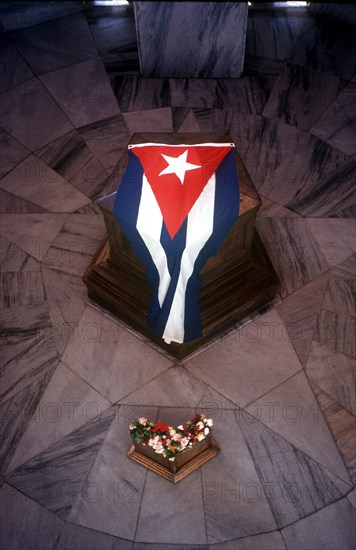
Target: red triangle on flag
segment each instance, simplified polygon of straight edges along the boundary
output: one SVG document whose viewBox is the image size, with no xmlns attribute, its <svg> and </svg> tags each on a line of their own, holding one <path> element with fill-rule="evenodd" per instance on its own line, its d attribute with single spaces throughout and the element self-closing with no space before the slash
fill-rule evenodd
<svg viewBox="0 0 356 550">
<path fill-rule="evenodd" d="M 142 165 L 144 172 L 158 203 L 170 237 L 173 239 L 209 180 L 225 156 L 231 151 L 232 145 L 214 146 L 215 145 L 193 146 L 181 145 L 177 146 L 155 145 L 146 145 L 144 146 L 133 146 L 129 149 L 138 157 Z"/>
</svg>

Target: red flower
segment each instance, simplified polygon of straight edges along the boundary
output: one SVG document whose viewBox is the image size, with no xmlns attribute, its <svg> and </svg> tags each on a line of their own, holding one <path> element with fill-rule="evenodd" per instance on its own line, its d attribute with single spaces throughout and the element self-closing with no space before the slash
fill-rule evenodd
<svg viewBox="0 0 356 550">
<path fill-rule="evenodd" d="M 164 433 L 169 431 L 169 427 L 166 423 L 158 422 L 152 429 L 153 430 L 151 431 L 155 433 L 159 431 Z"/>
</svg>

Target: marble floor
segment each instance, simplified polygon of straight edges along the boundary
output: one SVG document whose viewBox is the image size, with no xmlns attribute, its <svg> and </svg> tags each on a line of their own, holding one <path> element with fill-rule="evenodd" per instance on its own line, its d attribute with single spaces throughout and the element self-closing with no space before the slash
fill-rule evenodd
<svg viewBox="0 0 356 550">
<path fill-rule="evenodd" d="M 353 35 L 345 22 L 331 26 L 321 17 L 284 18 L 279 30 L 259 12 L 249 16 L 245 72 L 241 79 L 143 79 L 131 69 L 135 55 L 120 55 L 116 66 L 114 53 L 106 46 L 105 27 L 81 12 L 1 35 L 0 67 L 1 321 L 2 326 L 0 491 L 1 521 L 0 546 L 7 550 L 184 550 L 353 550 L 356 538 L 356 400 L 355 291 L 356 287 L 355 112 L 356 77 L 348 51 Z M 280 279 L 280 302 L 271 310 L 180 365 L 88 300 L 81 277 L 106 231 L 95 199 L 115 189 L 117 182 L 110 176 L 134 131 L 196 132 L 212 130 L 231 133 L 263 201 L 256 225 Z M 214 420 L 214 434 L 222 452 L 175 486 L 128 459 L 130 421 L 142 416 L 178 425 L 196 411 L 204 412 Z M 121 52 L 132 42 L 129 31 L 124 35 Z M 333 38 L 325 38 L 327 24 Z"/>
</svg>

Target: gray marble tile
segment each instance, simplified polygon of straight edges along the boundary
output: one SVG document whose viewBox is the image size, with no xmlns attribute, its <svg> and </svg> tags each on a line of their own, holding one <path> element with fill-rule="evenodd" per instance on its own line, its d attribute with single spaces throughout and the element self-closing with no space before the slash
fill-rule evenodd
<svg viewBox="0 0 356 550">
<path fill-rule="evenodd" d="M 341 206 L 341 209 L 337 211 L 329 217 L 344 218 L 356 218 L 356 203 L 353 204 L 347 207 L 343 208 Z M 356 160 L 356 156 L 355 155 L 354 160 Z"/>
<path fill-rule="evenodd" d="M 100 6 L 100 10 L 95 6 L 88 4 L 85 7 L 85 14 L 95 42 L 101 58 L 107 71 L 121 73 L 130 73 L 134 72 L 139 73 L 140 69 L 137 45 L 137 39 L 133 9 L 133 5 L 119 6 Z"/>
<path fill-rule="evenodd" d="M 301 194 L 300 198 L 297 196 L 286 205 L 304 216 L 321 217 L 331 217 L 335 216 L 346 217 L 351 217 L 347 210 L 351 207 L 353 213 L 355 212 L 354 201 L 354 189 L 356 169 L 356 162 L 353 160 L 345 161 L 342 166 L 336 168 L 321 178 L 317 186 L 306 190 Z"/>
<path fill-rule="evenodd" d="M 245 52 L 244 67 L 244 75 L 249 76 L 278 76 L 284 68 L 286 64 L 286 60 L 282 59 L 273 59 L 262 56 L 251 55 Z"/>
<path fill-rule="evenodd" d="M 338 77 L 320 72 L 307 67 L 293 64 L 288 64 L 279 77 L 273 89 L 263 110 L 263 116 L 279 120 L 287 124 L 291 124 L 305 130 L 309 130 L 325 110 L 335 99 L 341 90 L 346 85 Z"/>
<path fill-rule="evenodd" d="M 299 217 L 299 215 L 291 210 L 272 201 L 266 197 L 260 196 L 262 201 L 262 205 L 259 210 L 257 216 L 260 217 L 282 218 L 289 217 Z"/>
<path fill-rule="evenodd" d="M 281 319 L 276 311 L 271 311 L 245 327 L 236 331 L 214 346 L 198 356 L 188 361 L 185 366 L 193 375 L 199 378 L 239 406 L 244 407 L 282 382 L 301 369 L 301 367 L 292 345 L 286 336 L 285 328 Z"/>
<path fill-rule="evenodd" d="M 214 107 L 221 109 L 230 109 L 240 113 L 257 114 L 261 114 L 271 93 L 277 77 L 266 75 L 268 76 L 244 76 L 239 79 L 218 79 L 216 87 L 216 95 Z"/>
<path fill-rule="evenodd" d="M 150 417 L 155 421 L 156 411 L 145 407 L 135 410 L 133 406 L 129 411 L 125 407 L 119 409 L 107 433 L 105 440 L 85 481 L 85 486 L 89 488 L 81 494 L 75 503 L 68 519 L 72 522 L 115 536 L 131 540 L 135 538 L 135 531 L 145 485 L 147 470 L 130 460 L 126 454 L 132 445 L 128 427 L 134 413 L 136 419 L 141 416 Z M 160 535 L 156 532 L 156 537 Z"/>
<path fill-rule="evenodd" d="M 5 130 L 31 151 L 33 151 L 70 131 L 73 128 L 67 119 L 51 96 L 37 78 L 33 78 L 1 94 L 0 112 L 1 126 Z"/>
<path fill-rule="evenodd" d="M 169 88 L 172 107 L 186 107 L 204 109 L 209 108 L 213 108 L 216 100 L 216 91 L 217 81 L 216 79 L 202 78 L 196 78 L 192 79 L 186 78 L 171 78 L 169 81 Z"/>
<path fill-rule="evenodd" d="M 355 317 L 342 313 L 338 313 L 322 309 L 317 318 L 315 333 L 313 339 L 320 344 L 324 344 L 331 348 L 348 356 L 356 359 L 356 344 L 355 340 L 356 328 L 356 322 Z"/>
<path fill-rule="evenodd" d="M 310 67 L 314 69 L 338 75 L 340 78 L 351 79 L 355 73 L 355 66 L 353 57 L 348 54 L 355 48 L 356 44 L 352 25 L 345 24 L 328 17 L 313 17 L 309 19 L 308 23 L 295 41 L 293 51 L 291 55 L 290 60 L 296 63 Z"/>
<path fill-rule="evenodd" d="M 332 278 L 336 280 L 352 279 L 356 279 L 356 254 L 352 254 L 347 258 L 340 263 L 333 267 L 332 266 L 331 272 Z"/>
<path fill-rule="evenodd" d="M 213 435 L 220 448 L 220 454 L 216 457 L 202 466 L 202 486 L 208 542 L 212 545 L 226 541 L 275 530 L 276 526 L 264 489 L 241 431 L 239 411 L 228 411 L 219 419 L 214 419 Z"/>
<path fill-rule="evenodd" d="M 46 297 L 42 277 L 40 271 L 21 271 L 19 272 L 2 272 L 0 275 L 0 309 L 24 305 L 31 305 L 40 303 L 45 301 Z"/>
<path fill-rule="evenodd" d="M 306 220 L 299 218 L 258 218 L 256 225 L 257 229 L 262 239 L 279 278 L 281 296 L 284 298 L 303 286 L 327 270 L 328 266 L 321 251 L 310 230 Z"/>
<path fill-rule="evenodd" d="M 327 263 L 333 268 L 356 252 L 356 220 L 327 219 L 308 219 L 308 224 L 314 237 L 318 243 Z"/>
<path fill-rule="evenodd" d="M 0 271 L 3 272 L 40 271 L 41 267 L 39 262 L 18 247 L 8 239 L 0 234 Z"/>
<path fill-rule="evenodd" d="M 49 214 L 45 213 L 35 214 L 13 214 L 2 214 L 1 221 L 1 232 L 4 238 L 11 243 L 11 250 L 7 249 L 4 260 L 7 265 L 9 261 L 11 266 L 15 261 L 15 265 L 22 269 L 26 268 L 28 271 L 28 266 L 22 266 L 24 261 L 27 265 L 29 255 L 39 261 L 46 255 L 48 249 L 68 217 L 66 214 Z M 11 271 L 10 267 L 6 265 L 6 270 Z M 33 261 L 30 266 L 34 266 Z M 1 269 L 5 269 L 5 264 Z"/>
<path fill-rule="evenodd" d="M 173 132 L 172 112 L 170 106 L 165 108 L 161 108 L 149 110 L 130 112 L 123 114 L 123 118 L 130 134 L 137 132 Z"/>
<path fill-rule="evenodd" d="M 323 303 L 323 309 L 334 312 L 347 314 L 353 316 L 356 314 L 356 280 L 330 280 L 328 286 Z"/>
<path fill-rule="evenodd" d="M 0 187 L 5 190 L 19 196 L 52 212 L 71 212 L 89 203 L 89 199 L 43 162 L 33 155 L 30 155 L 9 173 L 0 180 Z"/>
<path fill-rule="evenodd" d="M 189 133 L 190 132 L 194 133 L 196 132 L 200 133 L 200 128 L 196 118 L 192 109 L 188 108 L 172 108 L 173 128 L 173 132 L 185 132 Z"/>
<path fill-rule="evenodd" d="M 31 68 L 35 74 L 41 74 L 89 59 L 93 58 L 97 56 L 97 51 L 86 20 L 83 14 L 80 13 L 45 22 L 31 27 L 10 33 L 9 37 Z"/>
<path fill-rule="evenodd" d="M 351 483 L 347 471 L 321 412 L 308 380 L 304 372 L 300 372 L 295 375 L 257 400 L 246 408 L 249 413 L 297 448 L 298 450 L 303 452 L 334 474 L 342 479 L 347 483 Z"/>
<path fill-rule="evenodd" d="M 304 366 L 307 360 L 316 325 L 317 316 L 321 309 L 328 281 L 328 274 L 326 273 L 308 283 L 287 297 L 277 308 L 278 312 L 282 319 L 286 328 L 287 333 L 302 364 Z"/>
<path fill-rule="evenodd" d="M 0 428 L 0 433 L 2 444 L 0 455 L 0 471 L 5 472 L 30 421 L 40 399 L 54 371 L 50 370 L 45 374 L 11 397 L 0 401 L 0 412 L 2 421 Z"/>
<path fill-rule="evenodd" d="M 94 155 L 98 157 L 101 162 L 107 170 L 111 171 L 118 162 L 122 153 L 126 150 L 129 138 L 129 133 L 123 118 L 120 114 L 119 115 L 85 126 L 78 128 L 78 132 Z"/>
<path fill-rule="evenodd" d="M 327 109 L 320 116 L 312 127 L 310 131 L 321 139 L 328 142 L 330 145 L 351 156 L 356 154 L 356 131 L 355 127 L 356 111 L 356 83 L 350 82 L 339 94 Z"/>
<path fill-rule="evenodd" d="M 0 534 L 0 543 L 1 547 L 13 550 L 32 550 L 35 548 L 43 548 L 52 549 L 63 525 L 63 521 L 55 515 L 37 504 L 31 499 L 26 497 L 11 486 L 5 484 L 0 490 L 0 515 L 2 528 Z"/>
<path fill-rule="evenodd" d="M 172 406 L 179 407 L 196 406 L 202 401 L 206 400 L 206 384 L 194 377 L 183 367 L 176 365 L 164 372 L 140 389 L 126 396 L 119 403 L 134 403 L 142 405 L 147 405 L 154 404 L 158 406 Z"/>
<path fill-rule="evenodd" d="M 101 212 L 100 208 L 96 202 L 92 202 L 86 206 L 83 207 L 74 212 L 74 213 L 79 214 L 93 214 L 102 216 L 102 212 Z"/>
<path fill-rule="evenodd" d="M 345 550 L 353 550 L 356 537 L 356 512 L 346 498 L 345 498 L 292 525 L 283 529 L 282 534 L 288 549 L 293 550 L 299 550 L 307 548 L 323 548 L 323 550 L 332 550 L 339 548 Z"/>
<path fill-rule="evenodd" d="M 35 381 L 52 371 L 58 363 L 58 359 L 53 340 L 52 329 L 49 318 L 47 304 L 44 302 L 40 304 L 3 309 L 1 313 L 2 359 L 2 365 L 1 372 L 2 376 L 1 393 L 2 397 L 8 399 Z"/>
<path fill-rule="evenodd" d="M 333 502 L 340 499 L 342 494 L 329 475 L 327 470 L 307 455 L 259 422 L 250 422 L 245 416 L 241 426 L 245 436 L 247 445 L 254 459 L 261 482 L 265 488 L 268 500 L 279 528 L 283 527 L 311 514 Z"/>
<path fill-rule="evenodd" d="M 355 509 L 356 509 L 356 487 L 352 492 L 347 495 L 347 498 L 348 500 Z"/>
<path fill-rule="evenodd" d="M 356 417 L 351 414 L 328 394 L 324 392 L 317 385 L 312 384 L 313 391 L 317 399 L 322 413 L 327 423 L 338 448 L 350 477 L 351 481 L 355 484 L 356 478 L 356 455 L 354 451 L 356 444 Z"/>
<path fill-rule="evenodd" d="M 82 277 L 85 271 L 105 234 L 105 229 L 103 217 L 95 214 L 71 214 L 51 244 L 46 250 L 43 260 L 43 264 L 58 274 L 76 290 L 78 298 L 83 298 L 87 296 L 86 288 L 82 281 Z"/>
<path fill-rule="evenodd" d="M 95 423 L 103 412 L 110 407 L 110 403 L 60 362 L 51 379 L 37 399 L 32 418 L 28 418 L 26 430 L 14 453 L 8 470 L 11 471 L 17 468 L 62 439 L 88 422 Z"/>
<path fill-rule="evenodd" d="M 246 166 L 253 181 L 261 194 L 268 198 L 293 210 L 302 215 L 322 216 L 331 215 L 338 210 L 350 206 L 353 193 L 353 161 L 348 160 L 347 156 L 331 147 L 317 138 L 297 128 L 270 119 L 262 118 L 254 128 L 245 157 Z"/>
<path fill-rule="evenodd" d="M 70 120 L 74 127 L 80 127 L 117 115 L 119 112 L 119 108 L 111 86 L 106 74 L 103 64 L 100 58 L 95 58 L 48 73 L 39 77 L 42 83 L 57 102 L 60 107 Z"/>
<path fill-rule="evenodd" d="M 242 72 L 247 18 L 247 7 L 246 3 L 209 4 L 205 5 L 193 2 L 185 5 L 170 3 L 159 4 L 137 1 L 134 5 L 141 73 L 146 77 L 165 77 L 220 78 L 224 76 L 231 78 L 239 78 Z"/>
<path fill-rule="evenodd" d="M 79 525 L 75 525 L 71 523 L 65 522 L 64 526 L 61 531 L 55 544 L 52 550 L 132 550 L 133 546 L 132 542 L 112 536 L 102 532 L 97 531 L 93 529 L 83 527 Z"/>
<path fill-rule="evenodd" d="M 341 353 L 335 352 L 330 345 L 323 345 L 317 342 L 313 342 L 306 366 L 306 372 L 311 381 L 343 406 L 343 407 L 356 416 L 356 399 L 354 390 L 356 383 L 355 360 Z"/>
<path fill-rule="evenodd" d="M 104 186 L 109 174 L 97 157 L 93 154 L 79 134 L 74 130 L 38 150 L 34 154 L 52 169 L 57 172 L 83 194 L 92 198 L 97 196 Z"/>
<path fill-rule="evenodd" d="M 138 542 L 134 542 L 131 550 L 209 550 L 209 546 L 204 544 L 193 544 L 195 545 L 188 544 L 184 544 L 150 543 L 145 542 L 143 543 Z"/>
<path fill-rule="evenodd" d="M 42 268 L 43 279 L 45 287 L 50 317 L 52 324 L 55 343 L 58 354 L 61 355 L 72 337 L 74 328 L 78 323 L 85 307 L 85 303 L 78 297 L 73 289 L 61 279 L 59 275 L 52 270 L 43 265 Z"/>
<path fill-rule="evenodd" d="M 276 531 L 274 532 L 252 536 L 216 544 L 209 546 L 209 550 L 255 550 L 259 549 L 268 550 L 287 550 L 280 532 Z"/>
<path fill-rule="evenodd" d="M 98 418 L 85 424 L 48 448 L 9 474 L 6 479 L 14 486 L 40 504 L 64 519 L 68 516 L 77 497 L 87 490 L 83 484 L 88 473 L 100 449 L 109 428 L 114 418 L 115 410 L 108 409 Z"/>
<path fill-rule="evenodd" d="M 215 132 L 221 134 L 229 134 L 232 121 L 234 114 L 232 111 L 217 109 L 194 108 L 193 111 L 196 119 L 199 125 L 201 131 L 209 133 Z"/>
<path fill-rule="evenodd" d="M 72 341 L 68 345 L 62 357 L 63 362 L 107 399 L 111 402 L 116 402 L 146 384 L 171 366 L 171 361 L 128 332 L 115 322 L 91 307 L 87 307 L 84 312 L 79 324 L 75 329 Z M 144 354 L 145 360 L 141 360 Z M 101 368 L 96 367 L 100 364 Z"/>
<path fill-rule="evenodd" d="M 256 128 L 260 127 L 262 118 L 259 116 L 246 113 L 232 112 L 230 127 L 229 132 L 231 135 L 238 151 L 247 165 L 246 153 L 251 140 L 255 136 Z"/>
<path fill-rule="evenodd" d="M 0 93 L 13 87 L 33 77 L 33 73 L 18 52 L 4 34 L 3 36 L 0 36 Z"/>
<path fill-rule="evenodd" d="M 39 213 L 47 212 L 49 211 L 42 207 L 24 199 L 14 194 L 4 190 L 0 188 L 0 213 Z"/>
<path fill-rule="evenodd" d="M 11 170 L 20 162 L 30 153 L 27 149 L 1 128 L 0 129 L 0 177 L 1 177 Z"/>
<path fill-rule="evenodd" d="M 170 105 L 170 92 L 169 83 L 167 79 L 154 78 L 156 79 L 146 78 L 135 75 L 124 75 L 115 77 L 112 82 L 112 86 L 120 108 L 121 112 L 141 111 L 147 109 L 152 109 L 166 107 Z"/>
</svg>

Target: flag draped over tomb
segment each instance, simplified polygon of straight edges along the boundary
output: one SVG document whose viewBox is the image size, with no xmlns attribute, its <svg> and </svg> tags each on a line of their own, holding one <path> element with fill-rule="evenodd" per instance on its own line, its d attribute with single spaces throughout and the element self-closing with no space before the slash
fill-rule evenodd
<svg viewBox="0 0 356 550">
<path fill-rule="evenodd" d="M 116 195 L 113 213 L 133 248 L 146 267 L 148 279 L 152 289 L 152 296 L 147 318 L 148 327 L 153 334 L 163 338 L 166 343 L 181 343 L 199 338 L 202 334 L 198 294 L 201 286 L 199 273 L 208 259 L 216 253 L 238 216 L 239 202 L 239 189 L 235 162 L 234 145 L 230 143 L 212 143 L 189 145 L 175 145 L 143 143 L 129 146 L 129 163 Z"/>
</svg>

